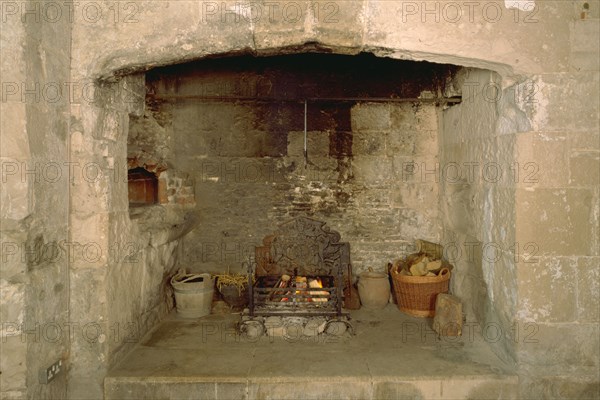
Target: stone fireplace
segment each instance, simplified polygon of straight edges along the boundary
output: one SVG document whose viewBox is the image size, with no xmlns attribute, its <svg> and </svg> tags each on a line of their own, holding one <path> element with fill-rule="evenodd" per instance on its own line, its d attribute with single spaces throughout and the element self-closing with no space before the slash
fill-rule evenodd
<svg viewBox="0 0 600 400">
<path fill-rule="evenodd" d="M 297 216 L 314 216 L 334 227 L 350 245 L 354 274 L 411 252 L 413 239 L 420 238 L 442 243 L 455 267 L 450 290 L 464 302 L 467 321 L 495 327 L 501 333 L 488 345 L 518 376 L 518 397 L 595 397 L 598 392 L 598 255 L 599 242 L 598 211 L 598 52 L 593 39 L 599 34 L 597 3 L 565 2 L 492 2 L 479 8 L 445 1 L 427 9 L 421 3 L 372 1 L 282 4 L 274 8 L 263 2 L 135 2 L 114 5 L 94 4 L 99 13 L 73 5 L 72 19 L 35 17 L 36 7 L 23 15 L 18 3 L 3 5 L 2 52 L 10 51 L 17 67 L 3 63 L 2 112 L 15 117 L 2 120 L 2 395 L 11 398 L 102 398 L 104 379 L 173 308 L 167 280 L 180 267 L 199 272 L 241 268 L 241 262 L 276 224 Z M 48 384 L 39 383 L 38 372 L 60 358 L 67 372 Z M 67 249 L 68 257 L 30 257 L 41 248 Z M 36 337 L 58 326 L 70 335 Z M 56 82 L 65 89 L 58 101 L 49 95 Z M 421 387 L 414 395 L 427 396 Z"/>
</svg>

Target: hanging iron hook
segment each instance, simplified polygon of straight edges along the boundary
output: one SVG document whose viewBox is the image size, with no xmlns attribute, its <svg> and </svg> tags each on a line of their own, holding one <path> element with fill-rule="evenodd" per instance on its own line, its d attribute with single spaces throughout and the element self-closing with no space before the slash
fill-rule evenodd
<svg viewBox="0 0 600 400">
<path fill-rule="evenodd" d="M 304 103 L 304 166 L 306 170 L 308 163 L 307 137 L 307 101 L 305 98 Z"/>
</svg>

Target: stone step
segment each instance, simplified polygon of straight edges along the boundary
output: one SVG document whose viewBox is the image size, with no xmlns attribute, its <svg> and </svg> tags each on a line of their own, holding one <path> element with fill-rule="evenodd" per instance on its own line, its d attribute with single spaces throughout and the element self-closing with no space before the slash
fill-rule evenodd
<svg viewBox="0 0 600 400">
<path fill-rule="evenodd" d="M 162 400 L 166 399 L 181 400 L 213 399 L 218 400 L 250 400 L 259 399 L 298 400 L 313 399 L 317 400 L 336 399 L 378 400 L 399 399 L 518 399 L 518 380 L 516 376 L 490 377 L 475 376 L 444 379 L 426 378 L 422 379 L 384 378 L 347 377 L 342 378 L 319 380 L 301 377 L 279 381 L 270 379 L 226 380 L 208 380 L 196 377 L 142 378 L 109 377 L 105 378 L 105 400 L 124 400 L 135 399 Z"/>
</svg>

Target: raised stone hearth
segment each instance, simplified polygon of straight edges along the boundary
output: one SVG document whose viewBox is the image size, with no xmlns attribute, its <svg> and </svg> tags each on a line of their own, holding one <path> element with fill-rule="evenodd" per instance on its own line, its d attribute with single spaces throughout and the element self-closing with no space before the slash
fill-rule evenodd
<svg viewBox="0 0 600 400">
<path fill-rule="evenodd" d="M 147 336 L 122 363 L 111 371 L 105 381 L 106 400 L 147 399 L 151 400 L 168 398 L 182 400 L 191 399 L 313 399 L 317 400 L 334 399 L 378 400 L 410 398 L 425 399 L 518 399 L 518 379 L 511 366 L 500 361 L 490 349 L 489 342 L 498 339 L 496 330 L 472 324 L 465 327 L 466 333 L 462 338 L 447 337 L 439 339 L 431 326 L 431 321 L 406 316 L 398 312 L 393 304 L 383 310 L 351 312 L 356 331 L 355 335 L 303 337 L 291 329 L 287 336 L 264 336 L 259 339 L 243 336 L 235 328 L 240 316 L 214 315 L 193 321 L 186 321 L 172 315 Z"/>
</svg>

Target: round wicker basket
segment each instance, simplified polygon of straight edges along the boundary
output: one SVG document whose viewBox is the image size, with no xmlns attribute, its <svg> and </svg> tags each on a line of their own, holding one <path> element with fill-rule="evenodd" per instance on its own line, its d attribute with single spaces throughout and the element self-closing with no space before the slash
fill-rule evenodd
<svg viewBox="0 0 600 400">
<path fill-rule="evenodd" d="M 398 307 L 401 311 L 413 316 L 420 317 L 433 317 L 435 314 L 435 306 L 436 298 L 439 293 L 447 293 L 449 288 L 449 284 L 451 273 L 449 264 L 443 262 L 439 275 L 430 277 L 424 276 L 417 276 L 403 275 L 398 272 L 402 269 L 403 262 L 401 261 L 393 266 L 391 272 Z"/>
</svg>

